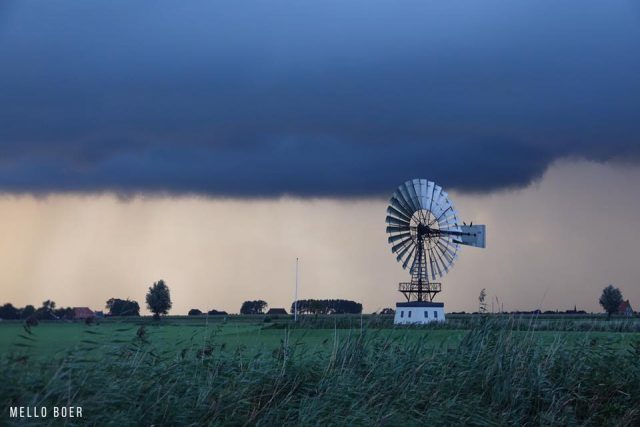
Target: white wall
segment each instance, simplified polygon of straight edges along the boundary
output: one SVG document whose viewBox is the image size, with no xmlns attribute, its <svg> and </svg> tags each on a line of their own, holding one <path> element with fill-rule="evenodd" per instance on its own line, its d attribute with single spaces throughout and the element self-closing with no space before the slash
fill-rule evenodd
<svg viewBox="0 0 640 427">
<path fill-rule="evenodd" d="M 445 320 L 445 313 L 443 307 L 396 307 L 396 311 L 394 319 L 394 324 L 423 324 L 437 321 L 441 322 Z"/>
</svg>

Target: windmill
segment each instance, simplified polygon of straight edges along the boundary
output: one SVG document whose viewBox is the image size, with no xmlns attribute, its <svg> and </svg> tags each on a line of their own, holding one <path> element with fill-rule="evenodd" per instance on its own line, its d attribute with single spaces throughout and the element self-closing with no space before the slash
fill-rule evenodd
<svg viewBox="0 0 640 427">
<path fill-rule="evenodd" d="M 464 245 L 485 248 L 485 225 L 460 224 L 458 215 L 444 190 L 434 182 L 423 179 L 414 179 L 407 181 L 399 186 L 390 199 L 386 217 L 388 241 L 392 246 L 391 250 L 404 269 L 410 268 L 411 282 L 399 282 L 399 291 L 406 297 L 406 302 L 397 303 L 394 323 L 428 323 L 434 321 L 444 321 L 444 303 L 432 301 L 441 290 L 441 283 L 437 281 L 449 271 L 457 258 L 460 245 Z"/>
</svg>

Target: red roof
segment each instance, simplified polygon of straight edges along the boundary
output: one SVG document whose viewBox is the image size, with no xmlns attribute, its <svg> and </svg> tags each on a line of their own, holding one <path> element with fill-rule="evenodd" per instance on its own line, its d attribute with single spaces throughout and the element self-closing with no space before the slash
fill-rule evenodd
<svg viewBox="0 0 640 427">
<path fill-rule="evenodd" d="M 629 300 L 625 300 L 627 301 L 622 301 L 618 309 L 618 313 L 623 314 L 627 313 L 628 311 L 632 311 Z"/>
<path fill-rule="evenodd" d="M 96 316 L 95 315 L 93 311 L 87 307 L 75 307 L 73 308 L 74 314 L 74 318 L 79 319 L 84 319 L 92 317 Z"/>
</svg>

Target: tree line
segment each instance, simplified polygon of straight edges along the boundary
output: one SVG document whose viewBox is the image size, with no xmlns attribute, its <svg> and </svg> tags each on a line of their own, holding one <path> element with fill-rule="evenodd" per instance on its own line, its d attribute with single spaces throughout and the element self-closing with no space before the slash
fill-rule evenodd
<svg viewBox="0 0 640 427">
<path fill-rule="evenodd" d="M 15 320 L 24 319 L 46 320 L 61 319 L 74 319 L 74 309 L 70 307 L 57 307 L 55 302 L 51 300 L 45 300 L 39 308 L 29 305 L 22 308 L 15 307 L 10 302 L 0 306 L 0 319 Z M 299 314 L 362 314 L 362 304 L 354 301 L 342 299 L 306 299 L 298 301 L 297 308 Z M 169 288 L 163 280 L 159 280 L 149 287 L 146 297 L 147 308 L 153 313 L 155 319 L 159 319 L 161 315 L 167 315 L 172 306 Z M 140 307 L 137 301 L 128 299 L 111 298 L 106 301 L 107 316 L 140 316 Z M 621 291 L 612 284 L 603 289 L 599 302 L 609 317 L 613 314 L 617 313 L 624 300 Z M 240 308 L 240 314 L 247 315 L 257 315 L 264 314 L 268 305 L 265 300 L 249 300 L 243 302 Z M 486 305 L 485 301 L 486 293 L 483 288 L 479 298 L 480 304 L 480 313 L 486 312 Z M 511 312 L 511 314 L 550 314 L 559 312 L 534 310 L 530 312 L 522 311 Z M 227 312 L 213 309 L 207 312 L 208 315 L 227 315 Z M 190 309 L 188 315 L 192 316 L 205 314 L 200 309 Z M 378 314 L 395 314 L 393 308 L 385 308 Z M 586 313 L 575 308 L 564 313 L 568 314 Z M 294 301 L 291 305 L 291 314 L 295 311 L 296 305 Z"/>
<path fill-rule="evenodd" d="M 229 314 L 225 311 L 221 311 L 214 309 L 210 310 L 205 314 L 212 316 L 215 315 L 227 315 Z M 189 310 L 188 315 L 191 316 L 195 316 L 204 315 L 205 313 L 198 309 L 193 308 Z"/>
<path fill-rule="evenodd" d="M 358 314 L 362 313 L 362 304 L 350 300 L 338 299 L 306 299 L 297 301 L 297 309 L 299 314 Z M 291 304 L 291 312 L 295 311 L 296 302 Z"/>
<path fill-rule="evenodd" d="M 75 313 L 74 309 L 70 307 L 62 308 L 56 308 L 56 302 L 49 300 L 42 302 L 42 306 L 36 309 L 33 305 L 28 305 L 23 308 L 16 308 L 10 302 L 0 306 L 0 319 L 8 319 L 41 320 L 74 319 Z M 163 280 L 160 280 L 149 287 L 146 297 L 147 308 L 153 313 L 155 319 L 159 319 L 161 314 L 167 314 L 172 306 L 169 288 Z M 137 301 L 127 299 L 111 298 L 105 302 L 108 310 L 108 316 L 140 316 L 140 307 Z"/>
<path fill-rule="evenodd" d="M 362 311 L 362 304 L 350 300 L 338 299 L 325 299 L 321 300 L 309 299 L 304 300 L 298 300 L 298 314 L 360 314 Z M 263 300 L 247 300 L 242 303 L 239 311 L 241 315 L 261 315 L 266 313 L 269 304 Z M 205 314 L 200 309 L 192 308 L 188 314 L 192 316 Z M 213 315 L 218 315 L 222 314 L 227 315 L 227 313 L 215 310 L 211 310 L 206 314 Z M 295 313 L 295 301 L 291 305 L 290 313 Z"/>
<path fill-rule="evenodd" d="M 22 308 L 15 307 L 10 302 L 0 306 L 0 318 L 10 320 L 35 318 L 40 320 L 49 319 L 56 319 L 67 318 L 69 319 L 73 317 L 73 309 L 69 307 L 65 308 L 56 308 L 56 303 L 50 300 L 47 300 L 42 303 L 41 307 L 36 308 L 32 305 L 27 305 Z"/>
</svg>

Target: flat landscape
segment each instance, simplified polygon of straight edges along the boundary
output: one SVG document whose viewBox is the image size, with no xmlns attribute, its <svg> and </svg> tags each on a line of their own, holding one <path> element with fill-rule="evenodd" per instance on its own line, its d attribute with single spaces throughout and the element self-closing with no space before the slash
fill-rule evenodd
<svg viewBox="0 0 640 427">
<path fill-rule="evenodd" d="M 61 406 L 72 400 L 95 425 L 180 424 L 203 425 L 345 424 L 460 423 L 481 425 L 535 423 L 551 424 L 632 425 L 640 422 L 640 319 L 613 319 L 609 322 L 600 317 L 557 318 L 490 316 L 450 316 L 446 324 L 395 328 L 389 316 L 331 316 L 305 317 L 296 325 L 289 317 L 267 318 L 260 316 L 198 317 L 167 317 L 158 322 L 149 318 L 105 319 L 90 325 L 80 322 L 42 322 L 30 329 L 11 321 L 0 322 L 0 353 L 3 378 L 0 389 L 3 412 L 10 406 Z M 50 417 L 48 423 L 60 422 Z"/>
</svg>

